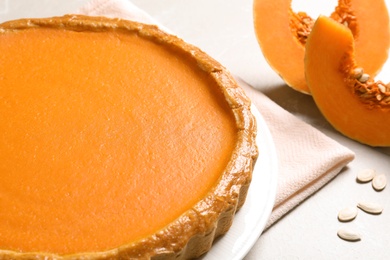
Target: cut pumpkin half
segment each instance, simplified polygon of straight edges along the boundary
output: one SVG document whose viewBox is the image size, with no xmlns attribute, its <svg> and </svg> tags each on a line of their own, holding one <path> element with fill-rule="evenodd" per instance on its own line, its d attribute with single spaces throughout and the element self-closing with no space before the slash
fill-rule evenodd
<svg viewBox="0 0 390 260">
<path fill-rule="evenodd" d="M 380 81 L 375 81 L 356 60 L 356 46 L 352 32 L 347 27 L 324 16 L 320 16 L 315 23 L 306 44 L 305 63 L 306 80 L 316 104 L 325 117 L 334 128 L 350 138 L 371 146 L 390 146 L 390 136 L 389 132 L 390 120 L 390 84 L 386 84 Z"/>
<path fill-rule="evenodd" d="M 300 92 L 310 94 L 310 91 L 305 80 L 304 71 L 304 54 L 306 41 L 314 23 L 314 19 L 304 12 L 294 12 L 291 7 L 292 0 L 254 0 L 253 10 L 255 33 L 263 54 L 269 64 L 283 79 L 287 85 Z M 339 0 L 337 5 L 330 17 L 334 20 L 349 27 L 355 40 L 355 58 L 358 64 L 364 67 L 367 73 L 373 76 L 378 73 L 387 59 L 390 40 L 389 17 L 385 1 L 381 0 L 368 1 L 366 0 Z"/>
</svg>

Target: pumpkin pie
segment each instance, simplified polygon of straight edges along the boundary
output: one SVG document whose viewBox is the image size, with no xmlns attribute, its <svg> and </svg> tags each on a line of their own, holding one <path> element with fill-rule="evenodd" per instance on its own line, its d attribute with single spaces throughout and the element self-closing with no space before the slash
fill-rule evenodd
<svg viewBox="0 0 390 260">
<path fill-rule="evenodd" d="M 209 250 L 215 238 L 227 232 L 237 211 L 244 203 L 258 151 L 255 143 L 256 123 L 250 109 L 250 102 L 225 68 L 197 48 L 153 26 L 124 20 L 73 15 L 62 17 L 14 20 L 0 25 L 0 189 L 0 259 L 125 259 L 142 258 L 165 259 L 186 259 L 200 256 Z"/>
</svg>

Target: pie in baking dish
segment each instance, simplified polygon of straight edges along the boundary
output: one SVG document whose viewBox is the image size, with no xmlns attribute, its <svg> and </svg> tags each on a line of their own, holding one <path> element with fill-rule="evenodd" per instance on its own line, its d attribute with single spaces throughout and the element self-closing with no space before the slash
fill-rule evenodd
<svg viewBox="0 0 390 260">
<path fill-rule="evenodd" d="M 130 259 L 134 258 L 179 259 L 198 257 L 209 250 L 214 239 L 228 231 L 235 213 L 244 203 L 258 151 L 255 143 L 256 125 L 250 109 L 250 102 L 225 68 L 197 48 L 153 26 L 124 20 L 74 15 L 60 17 L 10 21 L 0 25 L 0 133 L 0 259 Z"/>
</svg>

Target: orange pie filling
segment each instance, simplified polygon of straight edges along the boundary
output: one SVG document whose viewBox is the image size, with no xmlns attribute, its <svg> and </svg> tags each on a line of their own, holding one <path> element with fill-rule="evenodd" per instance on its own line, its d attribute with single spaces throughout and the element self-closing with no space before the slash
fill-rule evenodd
<svg viewBox="0 0 390 260">
<path fill-rule="evenodd" d="M 62 255 L 109 250 L 147 237 L 171 223 L 205 197 L 217 183 L 229 163 L 239 138 L 237 121 L 223 93 L 213 77 L 198 66 L 189 55 L 176 51 L 174 47 L 125 30 L 76 30 L 53 26 L 24 26 L 26 27 L 0 31 L 0 249 L 15 252 L 45 252 Z"/>
</svg>

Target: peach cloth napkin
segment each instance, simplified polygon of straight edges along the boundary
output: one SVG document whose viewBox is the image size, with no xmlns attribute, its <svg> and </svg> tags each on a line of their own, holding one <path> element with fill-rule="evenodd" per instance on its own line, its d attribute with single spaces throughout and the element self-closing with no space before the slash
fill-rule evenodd
<svg viewBox="0 0 390 260">
<path fill-rule="evenodd" d="M 279 165 L 278 184 L 275 204 L 271 215 L 265 228 L 267 228 L 332 179 L 354 158 L 354 153 L 338 143 L 323 134 L 314 128 L 295 117 L 272 101 L 260 92 L 251 87 L 242 80 L 237 78 L 238 83 L 242 87 L 263 116 L 273 137 L 277 153 Z M 93 0 L 79 9 L 76 13 L 97 16 L 103 16 L 126 19 L 146 23 L 157 24 L 157 22 L 145 12 L 137 7 L 128 0 Z M 160 25 L 157 25 L 162 29 L 167 30 Z"/>
</svg>

